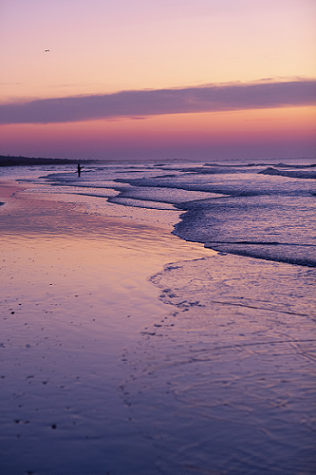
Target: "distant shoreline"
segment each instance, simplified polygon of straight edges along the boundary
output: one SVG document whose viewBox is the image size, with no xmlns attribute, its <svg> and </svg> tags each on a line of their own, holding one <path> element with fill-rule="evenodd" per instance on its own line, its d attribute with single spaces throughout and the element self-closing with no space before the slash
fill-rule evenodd
<svg viewBox="0 0 316 475">
<path fill-rule="evenodd" d="M 19 166 L 42 165 L 68 165 L 66 164 L 72 165 L 78 163 L 78 161 L 70 159 L 46 158 L 22 157 L 24 156 L 8 156 L 0 155 L 0 167 L 9 166 Z M 84 160 L 79 163 L 93 163 L 92 161 Z"/>
</svg>

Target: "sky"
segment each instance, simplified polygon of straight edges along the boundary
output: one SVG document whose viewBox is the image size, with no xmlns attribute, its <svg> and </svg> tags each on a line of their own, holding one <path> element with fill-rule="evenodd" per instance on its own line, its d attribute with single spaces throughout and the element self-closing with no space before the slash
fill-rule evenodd
<svg viewBox="0 0 316 475">
<path fill-rule="evenodd" d="M 213 160 L 316 157 L 316 0 L 0 0 L 0 154 L 37 157 L 83 159 L 190 159 Z"/>
</svg>

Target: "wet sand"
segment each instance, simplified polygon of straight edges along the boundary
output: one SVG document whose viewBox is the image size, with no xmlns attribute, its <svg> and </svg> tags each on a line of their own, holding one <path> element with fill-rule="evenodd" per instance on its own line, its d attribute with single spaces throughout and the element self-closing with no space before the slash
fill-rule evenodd
<svg viewBox="0 0 316 475">
<path fill-rule="evenodd" d="M 25 188 L 13 182 L 0 183 L 0 200 L 6 204 L 0 208 L 1 246 L 1 375 L 1 473 L 8 475 L 28 474 L 112 474 L 155 473 L 155 449 L 131 422 L 129 407 L 123 400 L 121 384 L 126 377 L 123 353 L 130 342 L 138 339 L 145 328 L 166 313 L 165 305 L 158 300 L 159 290 L 147 279 L 170 261 L 202 257 L 210 254 L 202 246 L 183 242 L 170 234 L 170 228 L 153 227 L 124 219 L 89 215 L 77 204 L 46 200 L 21 192 Z"/>
</svg>

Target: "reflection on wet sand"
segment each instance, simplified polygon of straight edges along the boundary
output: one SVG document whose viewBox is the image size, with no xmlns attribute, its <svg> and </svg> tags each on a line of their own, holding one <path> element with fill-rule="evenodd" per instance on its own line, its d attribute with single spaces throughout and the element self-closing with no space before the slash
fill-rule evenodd
<svg viewBox="0 0 316 475">
<path fill-rule="evenodd" d="M 138 337 L 142 329 L 165 312 L 164 306 L 158 299 L 159 292 L 147 279 L 149 275 L 159 271 L 170 256 L 176 259 L 200 257 L 209 253 L 201 245 L 189 244 L 178 247 L 179 240 L 165 229 L 150 227 L 134 222 L 124 223 L 121 219 L 91 216 L 74 204 L 32 199 L 26 194 L 18 193 L 18 187 L 2 186 L 0 199 L 6 203 L 0 210 L 1 236 L 1 338 L 0 346 L 2 365 L 0 379 L 2 399 L 1 421 L 2 425 L 1 452 L 5 455 L 0 463 L 2 473 L 98 474 L 109 473 L 147 473 L 149 461 L 141 455 L 147 451 L 153 461 L 158 455 L 148 441 L 144 441 L 130 421 L 129 409 L 124 404 L 118 387 L 125 378 L 125 369 L 122 365 L 122 348 Z"/>
</svg>

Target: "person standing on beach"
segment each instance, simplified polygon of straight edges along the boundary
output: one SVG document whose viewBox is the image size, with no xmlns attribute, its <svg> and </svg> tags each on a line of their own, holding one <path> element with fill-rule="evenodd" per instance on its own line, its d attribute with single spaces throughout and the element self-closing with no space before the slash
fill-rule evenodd
<svg viewBox="0 0 316 475">
<path fill-rule="evenodd" d="M 79 164 L 78 163 L 77 169 L 78 173 L 78 177 L 80 177 L 82 166 Z"/>
</svg>

